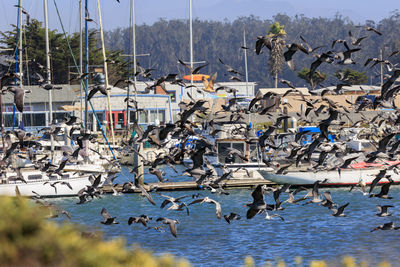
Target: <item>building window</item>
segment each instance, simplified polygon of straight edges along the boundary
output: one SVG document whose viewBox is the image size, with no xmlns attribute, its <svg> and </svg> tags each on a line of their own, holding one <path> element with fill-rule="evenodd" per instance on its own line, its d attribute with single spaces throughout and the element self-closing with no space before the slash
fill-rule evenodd
<svg viewBox="0 0 400 267">
<path fill-rule="evenodd" d="M 67 112 L 53 112 L 53 122 L 58 123 L 59 123 L 65 119 L 66 117 L 70 116 L 69 114 L 71 113 Z"/>
<path fill-rule="evenodd" d="M 13 115 L 11 114 L 5 114 L 4 117 L 4 126 L 7 127 L 12 127 L 13 125 Z M 16 115 L 15 120 L 15 126 L 18 126 L 18 115 L 16 112 L 15 117 Z"/>
<path fill-rule="evenodd" d="M 138 123 L 145 124 L 148 122 L 148 117 L 147 110 L 139 110 L 138 119 Z M 132 123 L 135 121 L 136 116 L 136 112 L 134 111 L 130 111 L 130 116 L 129 120 L 131 124 Z"/>
<path fill-rule="evenodd" d="M 149 123 L 154 123 L 157 119 L 160 122 L 165 122 L 165 110 L 151 110 L 150 113 L 149 119 Z"/>
<path fill-rule="evenodd" d="M 145 110 L 140 110 L 138 116 L 138 123 L 144 123 L 144 124 L 148 123 L 149 119 L 148 121 L 148 114 L 147 112 L 149 111 Z"/>
<path fill-rule="evenodd" d="M 176 91 L 174 90 L 170 90 L 172 91 L 167 91 L 167 92 L 171 99 L 171 102 L 174 103 L 176 102 Z"/>
<path fill-rule="evenodd" d="M 25 127 L 40 126 L 45 126 L 46 124 L 46 117 L 45 113 L 23 113 L 22 116 L 22 120 L 24 124 Z"/>
</svg>

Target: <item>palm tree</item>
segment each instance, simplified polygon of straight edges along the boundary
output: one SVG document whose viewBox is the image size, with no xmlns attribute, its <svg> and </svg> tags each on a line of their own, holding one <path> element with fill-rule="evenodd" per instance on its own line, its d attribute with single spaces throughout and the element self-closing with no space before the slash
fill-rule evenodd
<svg viewBox="0 0 400 267">
<path fill-rule="evenodd" d="M 274 77 L 275 83 L 275 88 L 277 88 L 278 82 L 278 73 L 281 73 L 284 63 L 283 48 L 284 50 L 286 33 L 284 29 L 284 26 L 279 24 L 279 22 L 275 22 L 275 23 L 271 25 L 267 36 L 271 41 L 271 45 L 270 56 L 268 60 L 269 70 L 270 74 Z"/>
</svg>

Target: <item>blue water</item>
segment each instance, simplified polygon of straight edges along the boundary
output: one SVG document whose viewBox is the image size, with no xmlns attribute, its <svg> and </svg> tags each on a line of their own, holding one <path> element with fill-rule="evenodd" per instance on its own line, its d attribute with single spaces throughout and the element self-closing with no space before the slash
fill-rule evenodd
<svg viewBox="0 0 400 267">
<path fill-rule="evenodd" d="M 139 244 L 143 248 L 153 251 L 157 255 L 167 253 L 186 258 L 195 266 L 237 266 L 243 264 L 244 258 L 248 255 L 252 256 L 257 264 L 274 263 L 281 258 L 290 266 L 295 265 L 294 258 L 301 255 L 305 264 L 312 260 L 325 260 L 329 262 L 339 262 L 343 256 L 351 255 L 359 262 L 365 259 L 371 267 L 384 260 L 390 261 L 393 266 L 400 266 L 398 259 L 400 255 L 400 230 L 370 232 L 371 228 L 393 220 L 400 227 L 400 186 L 392 186 L 390 192 L 394 199 L 388 200 L 364 197 L 359 191 L 349 193 L 347 189 L 322 189 L 331 191 L 333 200 L 340 205 L 351 202 L 345 211 L 348 217 L 333 217 L 327 208 L 313 204 L 306 205 L 282 204 L 286 208 L 278 213 L 286 220 L 265 220 L 265 215 L 259 214 L 249 221 L 245 217 L 247 209 L 244 204 L 252 201 L 251 190 L 247 189 L 229 190 L 230 196 L 213 194 L 208 191 L 191 191 L 161 192 L 171 196 L 191 195 L 199 192 L 221 203 L 223 215 L 232 212 L 242 215 L 242 219 L 229 224 L 223 219 L 217 219 L 215 212 L 215 206 L 207 203 L 191 205 L 189 217 L 184 211 L 169 211 L 159 208 L 164 198 L 152 192 L 157 207 L 152 205 L 138 194 L 127 194 L 119 196 L 106 195 L 87 204 L 76 206 L 77 198 L 64 198 L 51 200 L 71 213 L 72 222 L 84 225 L 91 231 L 103 230 L 106 240 L 122 236 L 126 241 L 128 246 Z M 161 225 L 154 220 L 160 216 L 179 220 L 177 239 L 170 234 L 168 226 L 165 226 L 166 233 L 153 230 L 146 230 L 143 225 L 135 224 L 128 226 L 127 221 L 130 216 L 140 216 L 142 213 L 154 217 L 149 226 Z M 100 212 L 103 207 L 121 223 L 116 225 L 106 226 L 100 223 L 103 219 Z M 385 218 L 375 217 L 377 204 L 396 206 L 388 210 L 394 215 Z M 169 180 L 174 181 L 192 178 L 179 176 L 167 169 Z M 122 182 L 130 176 L 125 168 L 118 179 Z M 146 182 L 157 181 L 154 177 L 146 175 Z M 273 203 L 272 196 L 266 196 L 267 203 Z M 281 200 L 287 199 L 287 193 L 281 194 Z M 190 203 L 193 199 L 189 196 L 184 203 Z M 305 192 L 300 192 L 298 196 L 303 196 Z M 63 217 L 58 219 L 59 222 L 64 221 Z"/>
</svg>

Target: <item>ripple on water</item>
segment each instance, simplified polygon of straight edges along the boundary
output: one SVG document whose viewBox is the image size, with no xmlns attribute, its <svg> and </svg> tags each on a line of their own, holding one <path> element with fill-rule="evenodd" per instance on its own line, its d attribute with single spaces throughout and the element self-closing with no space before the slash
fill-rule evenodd
<svg viewBox="0 0 400 267">
<path fill-rule="evenodd" d="M 152 195 L 157 205 L 153 206 L 144 198 L 135 193 L 119 196 L 106 196 L 83 205 L 76 205 L 77 198 L 66 198 L 51 200 L 70 212 L 73 222 L 85 225 L 90 230 L 102 229 L 107 239 L 121 237 L 126 239 L 128 247 L 137 244 L 152 251 L 157 255 L 168 253 L 187 258 L 196 266 L 242 265 L 245 255 L 252 255 L 257 263 L 274 262 L 279 258 L 283 259 L 292 266 L 295 256 L 302 256 L 306 264 L 310 260 L 322 259 L 333 261 L 345 255 L 353 255 L 358 261 L 367 260 L 371 266 L 386 259 L 396 264 L 400 255 L 400 231 L 381 231 L 369 232 L 373 227 L 393 220 L 400 226 L 400 194 L 399 186 L 391 187 L 392 200 L 371 199 L 358 192 L 349 193 L 347 189 L 329 189 L 334 200 L 341 205 L 351 203 L 344 212 L 349 216 L 342 218 L 333 217 L 328 209 L 315 204 L 299 205 L 284 203 L 285 210 L 279 212 L 285 219 L 284 223 L 278 219 L 269 221 L 265 220 L 265 215 L 261 214 L 250 220 L 245 219 L 247 209 L 244 204 L 252 201 L 251 191 L 247 189 L 231 190 L 229 196 L 212 194 L 206 191 L 200 191 L 204 195 L 221 202 L 222 214 L 239 213 L 243 218 L 228 225 L 224 219 L 217 219 L 215 212 L 215 205 L 205 203 L 190 205 L 190 217 L 185 212 L 169 211 L 159 208 L 164 198 L 154 193 Z M 154 218 L 148 225 L 153 226 L 160 225 L 154 220 L 161 216 L 180 220 L 177 239 L 172 236 L 167 225 L 165 227 L 166 232 L 162 233 L 152 230 L 148 230 L 140 224 L 127 225 L 129 216 L 137 216 L 146 214 Z M 390 210 L 394 216 L 387 218 L 375 217 L 377 204 L 390 204 L 396 206 Z M 105 226 L 99 223 L 102 219 L 100 212 L 103 207 L 121 223 L 119 225 Z M 173 196 L 190 195 L 199 191 L 189 191 L 185 192 L 166 192 L 165 194 Z M 130 174 L 124 167 L 121 183 Z M 272 203 L 272 196 L 266 196 L 267 202 Z M 288 197 L 286 193 L 280 197 L 283 201 Z M 189 197 L 185 202 L 190 203 L 193 199 Z M 146 180 L 155 178 L 146 176 Z M 65 220 L 61 216 L 57 221 Z"/>
</svg>

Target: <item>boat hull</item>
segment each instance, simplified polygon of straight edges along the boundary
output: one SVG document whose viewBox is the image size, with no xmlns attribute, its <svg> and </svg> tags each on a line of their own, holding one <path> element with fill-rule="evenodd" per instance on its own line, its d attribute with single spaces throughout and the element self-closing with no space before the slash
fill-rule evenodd
<svg viewBox="0 0 400 267">
<path fill-rule="evenodd" d="M 2 184 L 0 184 L 0 195 L 7 196 L 16 196 L 16 189 L 18 186 L 18 190 L 22 196 L 34 196 L 33 191 L 44 197 L 55 197 L 72 196 L 76 196 L 81 189 L 87 186 L 91 185 L 87 175 L 83 176 L 65 179 L 51 180 L 47 180 L 29 181 L 25 183 L 19 181 Z M 56 189 L 48 183 L 44 184 L 46 181 L 52 183 L 59 181 L 63 181 L 67 182 L 71 185 L 72 189 L 65 185 L 59 183 L 55 184 Z"/>
<path fill-rule="evenodd" d="M 260 169 L 259 172 L 263 177 L 264 179 L 280 184 L 306 185 L 311 185 L 318 180 L 321 181 L 328 180 L 320 185 L 333 186 L 347 186 L 354 185 L 362 181 L 369 186 L 373 180 L 382 168 L 372 168 L 370 169 L 343 169 L 340 173 L 336 170 L 329 171 L 307 172 L 295 171 L 289 172 L 285 174 L 276 174 L 273 172 Z M 396 175 L 392 170 L 388 170 L 386 174 L 391 176 L 391 177 L 395 183 L 400 183 L 400 175 Z M 389 181 L 386 179 L 382 179 L 379 183 L 386 183 Z"/>
</svg>

